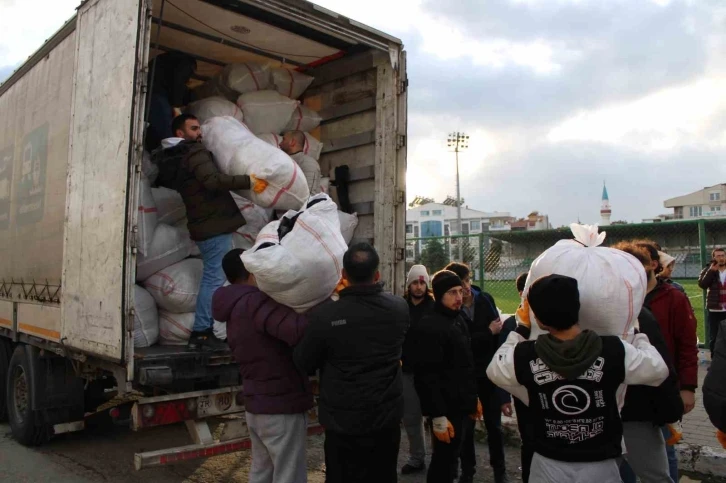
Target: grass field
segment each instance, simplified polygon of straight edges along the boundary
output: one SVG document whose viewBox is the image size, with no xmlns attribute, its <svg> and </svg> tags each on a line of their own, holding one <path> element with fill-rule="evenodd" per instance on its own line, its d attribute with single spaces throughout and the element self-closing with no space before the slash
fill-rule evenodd
<svg viewBox="0 0 726 483">
<path fill-rule="evenodd" d="M 494 297 L 498 307 L 504 314 L 513 314 L 516 310 L 520 302 L 514 281 L 487 281 L 484 289 Z M 704 319 L 702 290 L 699 288 L 695 279 L 680 279 L 675 280 L 683 286 L 692 304 L 697 321 L 697 331 L 699 342 L 703 344 L 706 340 Z"/>
</svg>

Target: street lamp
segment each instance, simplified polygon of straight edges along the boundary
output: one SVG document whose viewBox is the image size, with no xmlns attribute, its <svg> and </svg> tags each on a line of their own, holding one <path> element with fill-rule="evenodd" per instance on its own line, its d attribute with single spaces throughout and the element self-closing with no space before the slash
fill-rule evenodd
<svg viewBox="0 0 726 483">
<path fill-rule="evenodd" d="M 459 152 L 468 148 L 469 140 L 469 136 L 461 132 L 454 132 L 449 134 L 447 142 L 448 148 L 453 148 L 455 153 L 456 163 L 456 180 L 457 226 L 457 234 L 462 235 L 461 205 L 459 170 L 459 165 L 458 156 Z M 462 248 L 462 242 L 458 242 L 459 261 L 463 263 Z"/>
</svg>

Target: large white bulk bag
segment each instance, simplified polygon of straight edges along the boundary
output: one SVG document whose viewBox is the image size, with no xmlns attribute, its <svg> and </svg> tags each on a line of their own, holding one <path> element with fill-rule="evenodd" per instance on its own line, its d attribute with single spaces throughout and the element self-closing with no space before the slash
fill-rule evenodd
<svg viewBox="0 0 726 483">
<path fill-rule="evenodd" d="M 177 191 L 163 187 L 152 188 L 152 194 L 158 213 L 158 222 L 164 224 L 173 225 L 186 217 L 186 209 L 181 196 Z"/>
<path fill-rule="evenodd" d="M 321 171 L 319 163 L 312 157 L 301 152 L 291 155 L 292 159 L 296 162 L 302 171 L 306 179 L 310 193 L 312 196 L 321 192 Z"/>
<path fill-rule="evenodd" d="M 203 269 L 203 263 L 200 259 L 190 258 L 174 264 L 154 274 L 144 281 L 143 285 L 155 300 L 159 309 L 172 313 L 183 313 L 195 311 Z"/>
<path fill-rule="evenodd" d="M 181 232 L 184 237 L 188 239 L 190 244 L 190 256 L 195 257 L 202 256 L 199 248 L 195 241 L 191 239 L 191 237 L 188 226 L 188 220 L 186 217 L 171 225 Z"/>
<path fill-rule="evenodd" d="M 241 95 L 237 101 L 237 105 L 242 109 L 244 117 L 245 123 L 253 133 L 257 134 L 268 133 L 279 133 L 283 131 L 290 120 L 293 112 L 298 105 L 298 101 L 290 99 L 280 94 L 276 91 L 268 90 L 263 91 L 251 92 Z"/>
<path fill-rule="evenodd" d="M 288 211 L 277 224 L 277 232 L 294 220 L 293 228 L 279 240 L 275 242 L 276 235 L 266 228 L 262 230 L 254 247 L 242 254 L 242 259 L 248 271 L 254 275 L 260 289 L 278 302 L 302 313 L 330 297 L 340 280 L 342 273 L 342 262 L 347 246 L 341 234 L 337 206 L 326 194 L 320 194 L 311 198 L 302 212 Z"/>
<path fill-rule="evenodd" d="M 209 97 L 189 104 L 185 112 L 198 118 L 199 122 L 201 123 L 210 118 L 220 116 L 229 116 L 233 117 L 241 122 L 243 121 L 243 113 L 235 103 L 219 96 Z"/>
<path fill-rule="evenodd" d="M 323 147 L 323 143 L 321 142 L 309 133 L 304 133 L 305 137 L 305 144 L 303 149 L 303 153 L 307 154 L 317 160 L 319 160 Z"/>
<path fill-rule="evenodd" d="M 271 145 L 279 148 L 280 144 L 282 141 L 282 136 L 274 133 L 266 133 L 262 134 L 258 134 L 257 137 L 262 140 Z"/>
<path fill-rule="evenodd" d="M 234 193 L 231 194 L 247 223 L 236 230 L 232 237 L 236 239 L 233 243 L 234 247 L 248 249 L 253 246 L 259 233 L 269 222 L 272 215 L 272 210 L 263 208 L 256 205 L 247 199 Z"/>
<path fill-rule="evenodd" d="M 159 336 L 159 324 L 157 306 L 152 296 L 143 288 L 135 284 L 134 289 L 134 347 L 141 348 L 148 347 L 157 343 Z"/>
<path fill-rule="evenodd" d="M 268 65 L 254 62 L 246 62 L 242 63 L 230 64 L 225 67 L 221 73 L 221 77 L 227 87 L 241 94 L 257 91 L 266 90 L 270 85 L 270 74 Z"/>
<path fill-rule="evenodd" d="M 530 285 L 540 278 L 552 274 L 566 275 L 575 278 L 578 282 L 580 301 L 579 323 L 583 329 L 590 329 L 601 335 L 616 335 L 624 338 L 632 333 L 647 291 L 647 283 L 645 271 L 641 263 L 635 257 L 622 251 L 600 246 L 605 238 L 605 233 L 598 234 L 598 226 L 571 224 L 574 240 L 561 240 L 533 261 L 522 297 L 527 297 Z M 530 308 L 531 338 L 536 338 L 542 333 L 535 321 L 534 315 Z"/>
<path fill-rule="evenodd" d="M 283 68 L 273 68 L 271 71 L 272 81 L 277 91 L 281 94 L 292 99 L 298 99 L 309 86 L 315 78 L 302 73 Z"/>
<path fill-rule="evenodd" d="M 202 127 L 204 145 L 212 153 L 220 171 L 229 175 L 248 175 L 253 178 L 266 181 L 269 185 L 259 193 L 249 190 L 250 201 L 263 208 L 286 209 L 299 209 L 309 196 L 309 190 L 304 176 L 298 165 L 288 155 L 254 136 L 244 124 L 229 116 L 213 118 L 205 122 Z"/>
<path fill-rule="evenodd" d="M 159 313 L 159 344 L 165 346 L 181 346 L 187 344 L 191 335 L 195 317 L 195 312 L 180 314 L 175 314 L 160 310 Z"/>
<path fill-rule="evenodd" d="M 341 233 L 347 245 L 349 245 L 353 237 L 358 224 L 357 213 L 349 214 L 338 210 L 338 214 L 340 223 Z"/>
<path fill-rule="evenodd" d="M 152 162 L 150 154 L 144 149 L 142 157 L 142 175 L 145 176 L 152 185 L 154 184 L 157 178 L 159 173 L 159 169 L 157 165 Z"/>
<path fill-rule="evenodd" d="M 152 242 L 155 229 L 158 223 L 158 212 L 153 198 L 151 185 L 149 179 L 142 175 L 139 188 L 138 219 L 138 251 L 142 254 L 146 254 Z"/>
<path fill-rule="evenodd" d="M 153 239 L 146 254 L 138 254 L 137 261 L 136 280 L 141 283 L 155 273 L 186 258 L 190 255 L 191 247 L 190 240 L 177 228 L 164 224 L 160 224 L 155 228 Z"/>
<path fill-rule="evenodd" d="M 318 127 L 322 119 L 318 113 L 307 107 L 299 104 L 292 114 L 291 117 L 285 127 L 285 131 L 293 130 L 300 131 L 310 131 Z"/>
<path fill-rule="evenodd" d="M 195 99 L 203 99 L 213 97 L 221 97 L 231 101 L 231 102 L 235 102 L 240 93 L 231 89 L 224 84 L 224 80 L 222 78 L 222 73 L 220 73 L 192 91 Z"/>
</svg>

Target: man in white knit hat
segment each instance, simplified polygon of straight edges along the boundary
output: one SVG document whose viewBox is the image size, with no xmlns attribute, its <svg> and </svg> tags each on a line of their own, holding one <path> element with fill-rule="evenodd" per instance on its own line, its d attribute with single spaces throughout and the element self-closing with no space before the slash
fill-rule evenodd
<svg viewBox="0 0 726 483">
<path fill-rule="evenodd" d="M 670 284 L 675 288 L 684 293 L 685 293 L 683 286 L 678 283 L 673 281 L 671 277 L 675 266 L 676 259 L 670 255 L 664 252 L 659 251 L 659 260 L 662 267 L 662 271 L 658 274 L 658 278 L 665 282 Z"/>
<path fill-rule="evenodd" d="M 419 399 L 414 384 L 413 368 L 407 362 L 407 355 L 411 354 L 413 350 L 408 336 L 403 346 L 402 364 L 404 387 L 404 414 L 403 421 L 409 442 L 409 458 L 407 463 L 403 466 L 401 471 L 403 475 L 421 472 L 426 469 L 425 460 L 426 451 L 424 438 L 423 419 Z M 414 265 L 410 270 L 407 277 L 405 298 L 409 304 L 410 320 L 409 335 L 421 318 L 432 311 L 434 302 L 430 287 L 430 278 L 425 265 Z"/>
</svg>

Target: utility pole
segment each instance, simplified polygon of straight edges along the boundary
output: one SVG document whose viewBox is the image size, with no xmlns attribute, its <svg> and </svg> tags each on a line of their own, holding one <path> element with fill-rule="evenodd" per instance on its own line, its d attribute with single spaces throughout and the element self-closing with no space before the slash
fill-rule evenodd
<svg viewBox="0 0 726 483">
<path fill-rule="evenodd" d="M 457 234 L 462 235 L 461 202 L 459 168 L 459 161 L 458 156 L 459 152 L 468 148 L 469 136 L 461 132 L 449 133 L 447 144 L 449 148 L 454 148 L 456 163 L 456 180 L 457 224 Z M 462 240 L 460 237 L 457 242 L 458 248 L 458 257 L 460 262 L 463 262 L 462 244 Z"/>
</svg>

